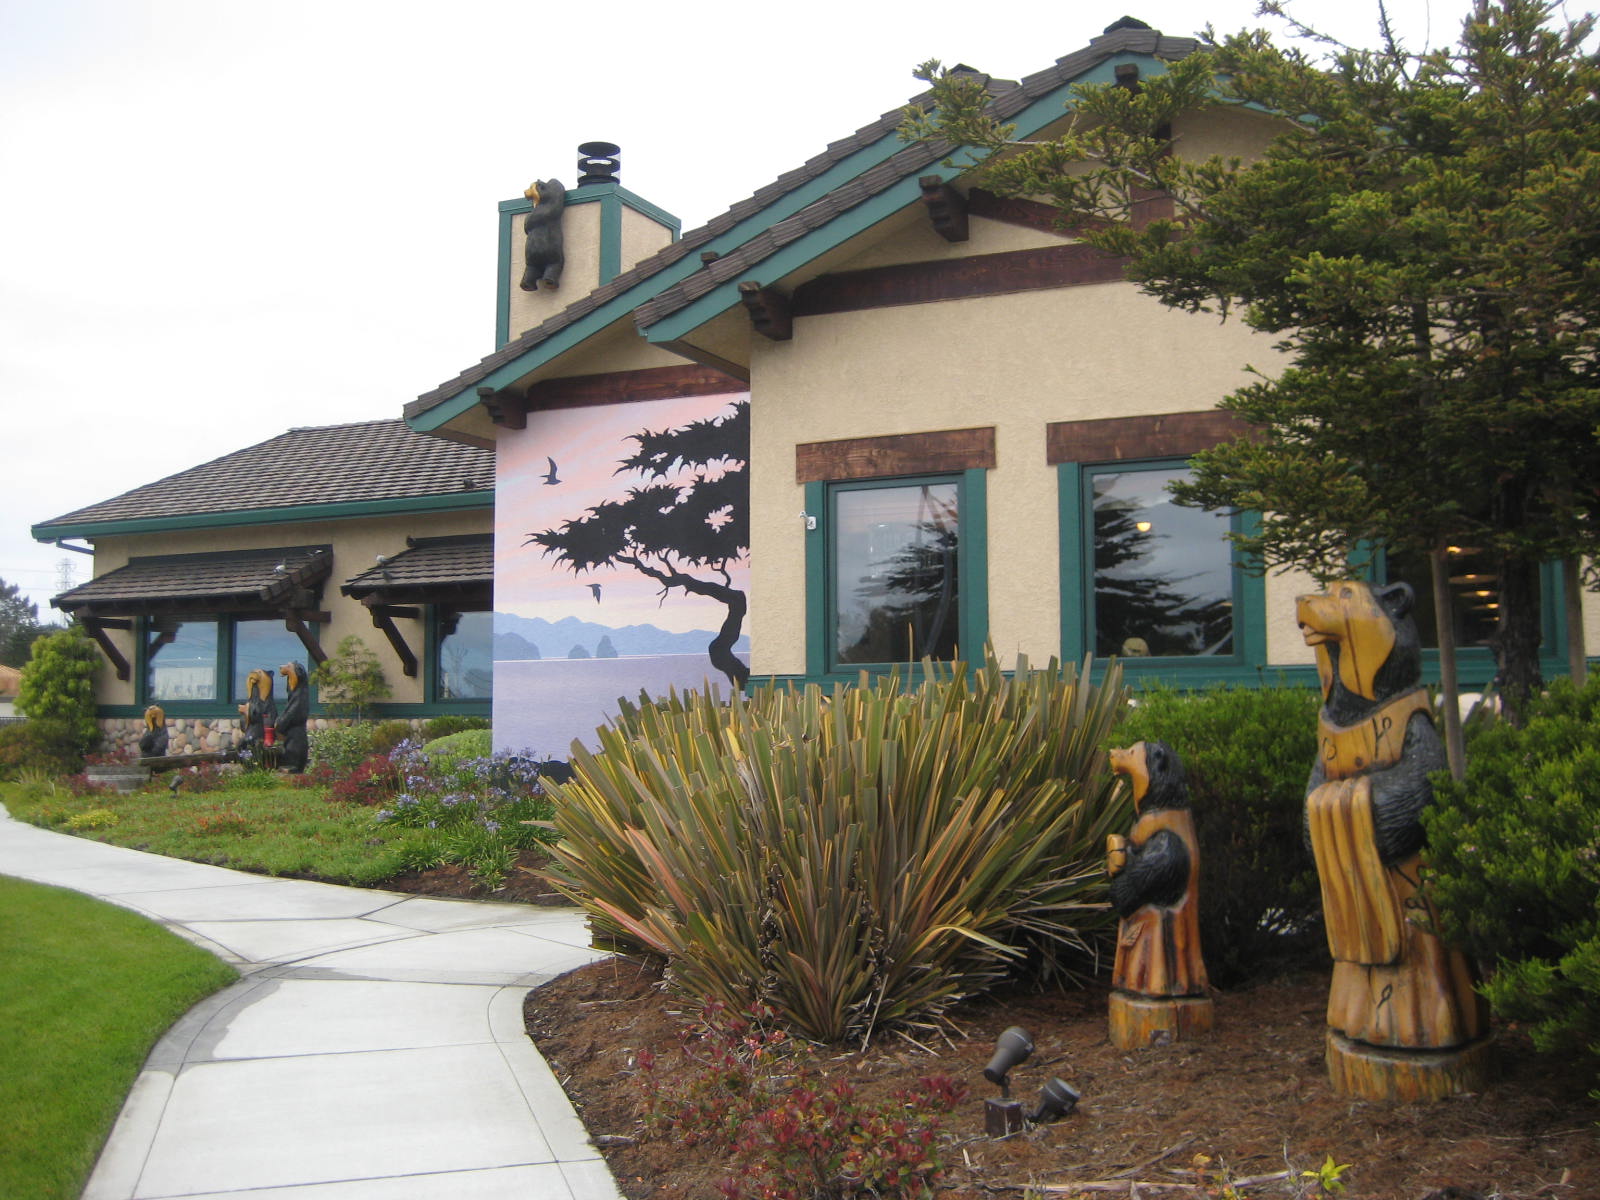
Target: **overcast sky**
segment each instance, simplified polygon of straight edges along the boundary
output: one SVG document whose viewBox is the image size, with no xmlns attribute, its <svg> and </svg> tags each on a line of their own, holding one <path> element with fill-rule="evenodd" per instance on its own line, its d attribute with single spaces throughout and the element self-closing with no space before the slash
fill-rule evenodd
<svg viewBox="0 0 1600 1200">
<path fill-rule="evenodd" d="M 1077 49 L 1127 11 L 1174 36 L 1255 25 L 1253 1 L 1112 0 L 1105 6 L 1017 0 L 989 9 L 937 0 L 908 5 L 815 0 L 802 4 L 731 2 L 549 4 L 394 0 L 0 0 L 0 556 L 0 579 L 20 585 L 45 616 L 64 560 L 82 583 L 92 560 L 32 541 L 28 527 L 263 440 L 291 427 L 383 418 L 493 350 L 496 207 L 538 177 L 575 183 L 576 144 L 598 138 L 621 144 L 623 185 L 678 216 L 690 230 L 917 92 L 911 67 L 930 56 L 1018 79 Z M 1390 6 L 1412 43 L 1453 41 L 1466 0 L 1397 0 Z M 1348 40 L 1372 44 L 1377 4 L 1314 0 L 1294 11 Z M 258 500 L 240 480 L 241 505 Z"/>
</svg>

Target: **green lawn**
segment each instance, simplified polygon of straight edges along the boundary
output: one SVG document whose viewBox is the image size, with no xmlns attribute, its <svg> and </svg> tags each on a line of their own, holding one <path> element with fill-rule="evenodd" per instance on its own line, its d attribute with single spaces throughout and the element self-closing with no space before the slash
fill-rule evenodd
<svg viewBox="0 0 1600 1200">
<path fill-rule="evenodd" d="M 0 876 L 0 1139 L 0 1196 L 46 1200 L 75 1200 L 132 1083 L 154 1042 L 190 1006 L 237 978 L 233 967 L 134 913 L 67 891 Z"/>
<path fill-rule="evenodd" d="M 182 787 L 175 796 L 158 780 L 139 793 L 76 796 L 61 782 L 0 783 L 0 801 L 15 819 L 121 846 L 272 875 L 308 876 L 333 882 L 374 885 L 406 869 L 406 843 L 418 840 L 415 831 L 379 828 L 373 821 L 371 810 L 360 805 L 328 802 L 324 788 L 299 788 L 246 774 L 215 791 L 193 793 Z"/>
</svg>

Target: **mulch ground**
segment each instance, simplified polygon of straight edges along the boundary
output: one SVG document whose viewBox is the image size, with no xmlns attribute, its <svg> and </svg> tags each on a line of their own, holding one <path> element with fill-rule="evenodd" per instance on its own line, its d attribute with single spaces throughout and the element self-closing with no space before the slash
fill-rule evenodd
<svg viewBox="0 0 1600 1200">
<path fill-rule="evenodd" d="M 1526 1036 L 1513 1026 L 1497 1028 L 1501 1074 L 1486 1092 L 1429 1104 L 1375 1103 L 1338 1098 L 1328 1088 L 1322 1062 L 1327 974 L 1302 973 L 1216 996 L 1216 1032 L 1206 1040 L 1132 1053 L 1115 1050 L 1107 1040 L 1105 991 L 1010 991 L 955 1011 L 948 1037 L 922 1047 L 894 1037 L 877 1040 L 866 1052 L 815 1051 L 821 1069 L 849 1079 L 865 1098 L 887 1097 L 929 1075 L 949 1074 L 969 1084 L 968 1098 L 942 1121 L 946 1170 L 939 1195 L 951 1198 L 1142 1197 L 1146 1200 L 1218 1196 L 1229 1178 L 1242 1198 L 1310 1196 L 1297 1176 L 1330 1156 L 1349 1167 L 1345 1200 L 1468 1200 L 1600 1200 L 1600 1105 L 1586 1094 L 1594 1080 L 1573 1066 L 1532 1055 Z M 650 964 L 615 958 L 582 968 L 530 993 L 525 1004 L 526 1028 L 558 1075 L 630 1200 L 708 1200 L 735 1168 L 731 1151 L 647 1135 L 641 1119 L 642 1083 L 634 1064 L 641 1048 L 657 1055 L 656 1078 L 675 1079 L 686 1069 L 679 1037 L 692 1018 Z M 1013 1093 L 1031 1108 L 1044 1081 L 1059 1075 L 1083 1097 L 1072 1114 L 1000 1141 L 984 1135 L 983 1099 L 997 1093 L 980 1075 L 1000 1031 L 1019 1024 L 1033 1035 L 1037 1051 L 1013 1076 Z M 563 903 L 536 875 L 538 857 L 530 854 L 501 890 L 489 894 L 451 867 L 387 883 L 394 890 L 538 903 Z"/>
</svg>

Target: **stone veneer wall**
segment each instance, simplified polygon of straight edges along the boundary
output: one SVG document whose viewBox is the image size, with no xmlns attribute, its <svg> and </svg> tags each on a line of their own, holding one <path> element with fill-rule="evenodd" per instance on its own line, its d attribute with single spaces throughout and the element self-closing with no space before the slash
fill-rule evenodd
<svg viewBox="0 0 1600 1200">
<path fill-rule="evenodd" d="M 168 718 L 169 754 L 216 753 L 234 749 L 243 743 L 243 732 L 239 718 Z M 138 742 L 145 729 L 142 717 L 126 718 L 103 718 L 99 720 L 103 738 L 102 752 L 116 754 L 130 752 L 136 756 Z M 307 730 L 312 732 L 354 723 L 348 719 L 330 718 L 313 718 L 307 721 Z M 419 734 L 427 718 L 411 718 L 408 722 L 413 732 Z"/>
</svg>

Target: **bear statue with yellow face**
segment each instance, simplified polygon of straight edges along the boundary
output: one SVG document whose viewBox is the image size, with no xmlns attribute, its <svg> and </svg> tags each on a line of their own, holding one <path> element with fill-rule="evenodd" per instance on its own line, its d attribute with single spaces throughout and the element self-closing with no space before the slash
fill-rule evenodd
<svg viewBox="0 0 1600 1200">
<path fill-rule="evenodd" d="M 1439 940 L 1435 913 L 1423 885 L 1423 810 L 1433 798 L 1429 775 L 1447 765 L 1427 694 L 1420 681 L 1421 651 L 1412 612 L 1413 590 L 1403 583 L 1382 587 L 1346 580 L 1323 593 L 1299 596 L 1296 616 L 1305 641 L 1314 648 L 1324 703 L 1318 718 L 1318 754 L 1307 785 L 1305 829 L 1317 866 L 1334 969 L 1328 1008 L 1328 1064 L 1336 1091 L 1376 1099 L 1417 1099 L 1477 1090 L 1488 1070 L 1487 1013 L 1466 958 Z"/>
</svg>

